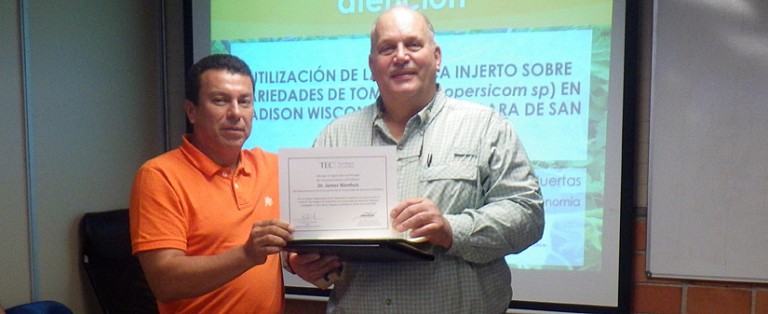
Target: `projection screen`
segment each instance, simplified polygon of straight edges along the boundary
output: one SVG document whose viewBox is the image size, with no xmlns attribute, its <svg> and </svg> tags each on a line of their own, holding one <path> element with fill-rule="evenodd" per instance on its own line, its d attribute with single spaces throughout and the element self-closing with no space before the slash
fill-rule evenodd
<svg viewBox="0 0 768 314">
<path fill-rule="evenodd" d="M 275 152 L 282 147 L 309 147 L 320 130 L 331 120 L 373 103 L 379 93 L 368 68 L 369 33 L 376 15 L 396 3 L 404 2 L 426 14 L 432 21 L 443 56 L 438 82 L 449 96 L 478 102 L 498 110 L 514 124 L 534 164 L 545 199 L 546 225 L 543 239 L 522 253 L 508 256 L 506 260 L 512 272 L 514 295 L 510 308 L 611 310 L 619 306 L 622 155 L 624 57 L 626 5 L 624 0 L 483 1 L 475 0 L 438 0 L 398 1 L 376 0 L 290 1 L 219 1 L 195 0 L 188 6 L 192 37 L 193 61 L 212 53 L 234 54 L 244 59 L 255 73 L 255 114 L 252 133 L 245 148 L 256 146 Z M 328 294 L 286 272 L 286 290 L 290 297 L 322 298 Z"/>
</svg>

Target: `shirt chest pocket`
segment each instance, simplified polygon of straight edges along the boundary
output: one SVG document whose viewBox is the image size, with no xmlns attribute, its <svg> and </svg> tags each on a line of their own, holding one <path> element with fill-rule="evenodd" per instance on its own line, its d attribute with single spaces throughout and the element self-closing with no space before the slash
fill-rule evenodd
<svg viewBox="0 0 768 314">
<path fill-rule="evenodd" d="M 481 192 L 479 188 L 478 175 L 478 159 L 476 154 L 459 150 L 444 158 L 437 158 L 421 172 L 420 178 L 420 182 L 423 188 L 424 196 L 435 202 L 444 213 L 458 213 L 467 208 L 478 208 Z"/>
</svg>

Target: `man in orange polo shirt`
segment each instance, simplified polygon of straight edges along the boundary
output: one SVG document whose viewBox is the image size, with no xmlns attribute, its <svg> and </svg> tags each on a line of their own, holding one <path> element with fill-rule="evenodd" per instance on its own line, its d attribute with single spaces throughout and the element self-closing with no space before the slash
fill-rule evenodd
<svg viewBox="0 0 768 314">
<path fill-rule="evenodd" d="M 279 253 L 293 232 L 293 227 L 279 218 L 278 164 L 276 155 L 259 149 L 243 150 L 242 146 L 250 134 L 253 115 L 253 99 L 254 83 L 251 70 L 242 60 L 230 55 L 212 55 L 201 60 L 191 68 L 186 81 L 185 112 L 194 129 L 192 133 L 185 135 L 181 146 L 146 162 L 136 173 L 130 200 L 130 220 L 133 251 L 138 257 L 156 298 L 161 313 L 283 313 L 284 295 Z"/>
</svg>

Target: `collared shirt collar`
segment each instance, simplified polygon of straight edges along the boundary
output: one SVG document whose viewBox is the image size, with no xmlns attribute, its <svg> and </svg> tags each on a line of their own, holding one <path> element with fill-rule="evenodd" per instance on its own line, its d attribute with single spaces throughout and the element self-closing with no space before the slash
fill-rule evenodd
<svg viewBox="0 0 768 314">
<path fill-rule="evenodd" d="M 428 124 L 430 120 L 440 112 L 444 106 L 446 101 L 446 97 L 443 90 L 441 89 L 439 84 L 437 84 L 437 91 L 435 95 L 425 107 L 417 113 L 414 117 L 418 117 L 420 125 L 424 125 Z M 376 99 L 376 107 L 377 109 L 374 114 L 373 118 L 374 124 L 377 119 L 382 119 L 385 112 L 385 108 L 381 96 Z"/>
<path fill-rule="evenodd" d="M 182 144 L 179 149 L 190 161 L 192 165 L 201 171 L 204 175 L 209 176 L 225 173 L 230 173 L 230 170 L 215 163 L 190 142 L 188 138 L 189 134 L 182 137 Z M 244 161 L 244 155 L 241 149 L 239 163 L 236 172 L 245 175 L 249 175 L 254 172 L 253 165 L 242 161 Z"/>
</svg>

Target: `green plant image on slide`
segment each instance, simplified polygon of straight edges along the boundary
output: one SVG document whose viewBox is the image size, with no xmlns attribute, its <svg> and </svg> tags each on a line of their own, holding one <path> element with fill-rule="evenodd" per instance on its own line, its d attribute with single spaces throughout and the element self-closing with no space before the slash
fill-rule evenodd
<svg viewBox="0 0 768 314">
<path fill-rule="evenodd" d="M 532 161 L 536 169 L 550 169 L 581 168 L 586 169 L 585 210 L 583 246 L 565 247 L 560 251 L 583 251 L 584 261 L 583 265 L 569 266 L 549 266 L 545 264 L 538 266 L 524 265 L 509 263 L 511 268 L 538 269 L 588 270 L 599 271 L 601 267 L 602 256 L 606 155 L 606 151 L 608 112 L 608 97 L 609 91 L 611 32 L 610 27 L 593 27 L 591 70 L 590 75 L 591 86 L 590 95 L 588 133 L 588 159 L 575 161 Z M 569 234 L 561 234 L 562 237 L 569 237 Z M 559 233 L 555 229 L 552 233 Z M 559 258 L 555 256 L 550 258 Z"/>
</svg>

